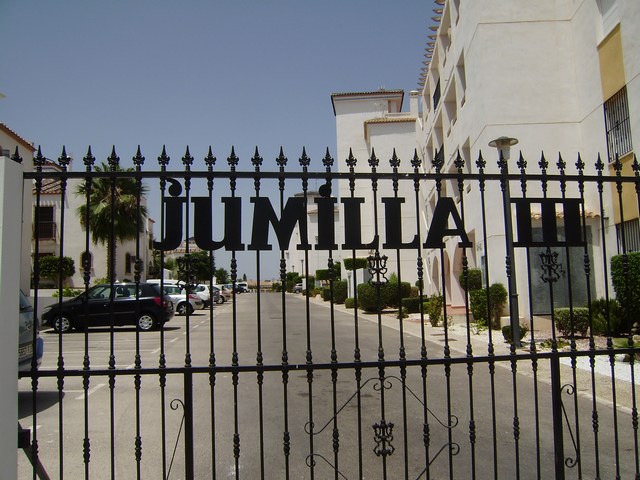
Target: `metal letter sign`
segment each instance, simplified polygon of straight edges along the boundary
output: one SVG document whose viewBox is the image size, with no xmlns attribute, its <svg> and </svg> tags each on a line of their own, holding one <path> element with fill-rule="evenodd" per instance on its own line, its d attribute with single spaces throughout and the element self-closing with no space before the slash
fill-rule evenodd
<svg viewBox="0 0 640 480">
<path fill-rule="evenodd" d="M 557 199 L 551 198 L 538 199 L 520 198 L 511 200 L 516 207 L 517 229 L 518 238 L 513 246 L 520 247 L 558 247 L 565 246 L 569 247 L 585 245 L 585 241 L 582 237 L 581 218 L 580 207 L 584 205 L 582 199 L 562 198 Z M 542 238 L 534 240 L 533 235 L 531 212 L 531 204 L 537 204 L 541 205 Z M 564 240 L 559 239 L 556 209 L 556 205 L 561 205 L 563 210 L 564 224 Z"/>
<path fill-rule="evenodd" d="M 273 226 L 281 250 L 287 249 L 296 224 L 300 225 L 301 243 L 295 246 L 299 250 L 312 249 L 307 239 L 305 203 L 303 198 L 295 197 L 289 198 L 279 220 L 268 197 L 250 197 L 254 206 L 251 241 L 247 249 L 255 251 L 271 250 L 272 246 L 268 242 L 269 225 Z M 190 200 L 194 205 L 194 239 L 197 246 L 206 252 L 220 249 L 242 251 L 245 247 L 241 240 L 241 221 L 242 199 L 238 197 L 225 197 L 221 199 L 224 206 L 224 238 L 219 241 L 212 239 L 214 216 L 210 197 L 195 197 Z M 437 202 L 424 248 L 441 248 L 445 236 L 460 236 L 459 247 L 471 247 L 471 243 L 464 229 L 460 215 L 452 198 L 442 197 Z M 182 192 L 177 180 L 167 179 L 173 184 L 169 191 L 171 197 L 163 199 L 166 219 L 164 237 L 161 241 L 152 243 L 155 249 L 166 251 L 176 249 L 183 240 L 183 208 L 187 199 L 177 196 Z M 361 236 L 361 207 L 365 202 L 365 198 L 343 198 L 345 225 L 345 238 L 344 249 L 374 249 L 379 247 L 379 238 L 376 234 L 369 243 L 363 243 Z M 386 215 L 386 241 L 383 248 L 406 249 L 415 249 L 420 241 L 417 235 L 409 242 L 402 242 L 401 206 L 405 198 L 382 198 Z M 313 201 L 318 205 L 319 235 L 315 250 L 329 250 L 336 249 L 334 221 L 334 207 L 337 202 L 336 198 L 317 198 Z M 448 228 L 450 219 L 456 228 Z"/>
</svg>

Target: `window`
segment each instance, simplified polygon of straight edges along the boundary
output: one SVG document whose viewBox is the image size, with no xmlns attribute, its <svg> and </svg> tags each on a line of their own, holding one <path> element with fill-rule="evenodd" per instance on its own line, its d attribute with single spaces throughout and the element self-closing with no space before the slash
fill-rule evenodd
<svg viewBox="0 0 640 480">
<path fill-rule="evenodd" d="M 33 233 L 41 240 L 54 240 L 56 236 L 56 224 L 54 220 L 54 206 L 42 206 L 36 207 L 36 211 L 34 217 L 38 218 L 37 230 Z"/>
<path fill-rule="evenodd" d="M 604 112 L 608 154 L 609 162 L 613 162 L 617 157 L 621 157 L 632 151 L 633 147 L 632 144 L 628 104 L 626 87 L 624 87 L 604 103 Z"/>
<path fill-rule="evenodd" d="M 640 251 L 640 219 L 633 219 L 635 220 L 626 221 L 621 224 L 616 224 L 616 232 L 618 251 L 619 254 Z M 623 247 L 623 233 L 624 235 L 624 250 Z"/>
<path fill-rule="evenodd" d="M 441 95 L 440 79 L 438 79 L 433 95 L 433 109 L 435 110 L 438 106 Z"/>
<path fill-rule="evenodd" d="M 132 256 L 130 253 L 126 253 L 125 260 L 125 273 L 126 273 L 130 274 L 132 270 L 131 271 Z"/>
</svg>

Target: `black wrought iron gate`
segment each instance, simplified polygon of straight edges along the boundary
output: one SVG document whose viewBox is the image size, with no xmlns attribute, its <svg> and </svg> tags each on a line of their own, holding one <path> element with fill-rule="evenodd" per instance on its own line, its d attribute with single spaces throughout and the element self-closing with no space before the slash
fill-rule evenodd
<svg viewBox="0 0 640 480">
<path fill-rule="evenodd" d="M 182 274 L 192 280 L 194 251 L 207 251 L 210 265 L 228 268 L 233 291 L 230 301 L 185 314 L 146 332 L 143 324 L 118 328 L 114 296 L 109 297 L 107 326 L 64 334 L 44 328 L 45 356 L 41 366 L 20 375 L 21 424 L 32 429 L 25 447 L 33 462 L 20 461 L 20 478 L 335 478 L 640 478 L 634 337 L 638 267 L 627 228 L 640 203 L 640 169 L 635 159 L 606 165 L 598 158 L 568 166 L 561 157 L 552 167 L 543 156 L 532 169 L 521 156 L 511 174 L 504 158 L 488 164 L 481 156 L 470 166 L 459 156 L 447 165 L 440 151 L 429 164 L 417 157 L 380 161 L 372 150 L 368 159 L 347 158 L 341 166 L 327 153 L 316 170 L 304 150 L 298 162 L 288 162 L 282 150 L 273 163 L 263 161 L 257 149 L 244 170 L 233 150 L 225 162 L 217 162 L 210 149 L 199 169 L 189 151 L 172 165 L 164 150 L 153 167 L 137 150 L 131 169 L 122 169 L 115 149 L 101 168 L 89 150 L 82 171 L 71 171 L 65 150 L 55 163 L 37 153 L 33 172 L 24 172 L 25 184 L 34 191 L 33 304 L 41 310 L 42 208 L 48 198 L 57 205 L 56 253 L 79 261 L 85 291 L 95 283 L 93 262 L 102 250 L 115 259 L 122 181 L 135 185 L 124 211 L 134 214 L 135 231 L 143 232 L 144 213 L 154 201 L 160 206 L 160 238 L 153 243 L 165 268 L 167 254 L 184 244 Z M 148 265 L 141 260 L 150 247 L 147 237 L 137 234 L 129 281 L 138 286 L 148 278 Z M 482 326 L 500 321 L 492 284 L 505 283 L 510 307 L 503 330 Z M 100 225 L 91 222 L 99 208 L 109 208 L 111 221 L 100 242 L 94 240 Z M 297 269 L 307 281 L 300 296 L 288 293 L 287 274 Z M 248 264 L 256 274 L 253 293 L 241 293 L 236 289 Z M 68 237 L 71 224 L 84 224 L 79 252 Z M 273 261 L 282 288 L 262 289 Z M 106 188 L 103 206 L 92 205 L 92 190 Z M 75 196 L 85 207 L 80 215 L 67 207 Z M 568 294 L 568 303 L 558 309 L 558 289 Z M 62 260 L 56 287 L 64 294 Z M 117 288 L 115 273 L 105 280 Z M 82 313 L 70 325 L 81 325 Z"/>
</svg>

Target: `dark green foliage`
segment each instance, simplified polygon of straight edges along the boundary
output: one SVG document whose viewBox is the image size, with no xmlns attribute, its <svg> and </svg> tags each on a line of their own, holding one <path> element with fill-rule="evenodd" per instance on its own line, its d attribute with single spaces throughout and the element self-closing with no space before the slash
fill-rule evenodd
<svg viewBox="0 0 640 480">
<path fill-rule="evenodd" d="M 554 309 L 554 316 L 556 328 L 563 336 L 568 337 L 575 335 L 578 336 L 584 336 L 588 333 L 589 327 L 589 309 L 585 307 L 573 307 L 573 326 L 571 320 L 571 310 L 568 308 L 560 308 Z"/>
<path fill-rule="evenodd" d="M 85 291 L 80 289 L 75 289 L 68 287 L 64 287 L 62 291 L 62 297 L 67 298 L 73 298 L 78 296 L 79 295 Z M 60 292 L 61 291 L 57 290 L 52 294 L 52 297 L 57 298 L 59 298 L 59 294 Z"/>
<path fill-rule="evenodd" d="M 424 302 L 423 306 L 425 313 L 429 315 L 429 320 L 431 325 L 435 327 L 439 325 L 442 319 L 442 308 L 444 303 L 443 296 L 434 294 L 425 302 Z"/>
<path fill-rule="evenodd" d="M 382 289 L 380 290 L 380 294 L 378 299 L 377 287 L 374 286 L 368 283 L 358 284 L 357 289 L 358 301 L 359 307 L 366 311 L 375 312 L 380 311 L 385 307 Z"/>
<path fill-rule="evenodd" d="M 490 305 L 490 317 L 492 321 L 492 328 L 496 329 L 500 328 L 500 318 L 507 303 L 508 294 L 503 284 L 499 283 L 494 283 L 489 287 Z"/>
<path fill-rule="evenodd" d="M 343 259 L 345 270 L 351 271 L 359 269 L 365 269 L 369 266 L 366 258 L 359 257 L 357 258 L 347 258 Z"/>
<path fill-rule="evenodd" d="M 344 304 L 346 309 L 353 309 L 355 305 L 355 301 L 353 297 L 349 297 L 345 299 L 345 303 Z"/>
<path fill-rule="evenodd" d="M 290 281 L 294 283 L 301 283 L 301 279 L 300 274 L 294 271 L 286 273 L 286 281 L 288 282 Z"/>
<path fill-rule="evenodd" d="M 488 321 L 487 298 L 486 291 L 482 289 L 478 290 L 474 290 L 470 291 L 469 296 L 470 306 L 470 310 L 473 315 L 475 322 L 479 325 L 484 326 L 488 326 Z"/>
<path fill-rule="evenodd" d="M 603 297 L 602 299 L 595 300 L 591 303 L 593 322 L 593 334 L 600 335 L 607 335 L 607 301 Z M 614 299 L 610 299 L 608 303 L 610 334 L 615 336 L 622 334 L 624 323 L 624 312 L 617 301 Z"/>
<path fill-rule="evenodd" d="M 208 282 L 214 272 L 213 267 L 213 258 L 209 258 L 209 253 L 205 251 L 197 251 L 189 254 L 189 273 L 191 277 L 203 282 Z M 179 272 L 179 279 L 186 282 L 186 271 Z M 178 263 L 182 262 L 186 269 L 186 256 L 180 257 Z"/>
<path fill-rule="evenodd" d="M 411 287 L 410 283 L 406 282 L 401 282 L 399 291 L 397 280 L 397 276 L 395 282 L 390 281 L 389 283 L 383 285 L 382 288 L 384 300 L 385 305 L 391 308 L 399 308 L 399 297 L 400 300 L 411 296 Z"/>
<path fill-rule="evenodd" d="M 229 276 L 228 271 L 223 268 L 218 268 L 214 270 L 214 274 L 216 281 L 216 283 L 221 284 L 225 284 L 230 282 L 228 282 L 229 278 Z"/>
<path fill-rule="evenodd" d="M 282 290 L 282 284 L 279 282 L 273 282 L 272 285 L 272 290 L 276 292 L 281 292 Z"/>
<path fill-rule="evenodd" d="M 512 341 L 512 334 L 510 325 L 506 325 L 502 327 L 502 333 L 504 338 L 506 342 L 511 343 Z M 529 327 L 525 324 L 519 324 L 519 330 L 520 336 L 519 340 L 521 340 L 525 337 L 529 330 Z"/>
<path fill-rule="evenodd" d="M 470 291 L 482 289 L 483 288 L 482 281 L 482 273 L 480 269 L 473 268 L 467 270 L 467 281 L 466 290 Z M 459 282 L 463 289 L 465 289 L 464 271 L 459 277 Z"/>
<path fill-rule="evenodd" d="M 39 258 L 39 273 L 41 278 L 52 279 L 57 279 L 60 272 L 60 257 L 51 255 L 49 256 L 44 256 Z M 63 279 L 73 276 L 76 273 L 74 261 L 71 257 L 64 256 L 62 259 L 62 275 Z"/>
<path fill-rule="evenodd" d="M 347 297 L 347 281 L 342 281 L 334 282 L 333 287 L 333 300 L 335 304 L 343 304 Z M 322 291 L 323 301 L 331 301 L 331 289 L 328 287 L 324 287 Z"/>
<path fill-rule="evenodd" d="M 640 252 L 632 252 L 626 254 L 628 264 L 627 269 L 627 274 L 624 273 L 624 255 L 617 255 L 611 258 L 611 279 L 616 294 L 616 298 L 623 312 L 625 313 L 623 326 L 623 331 L 628 331 L 630 326 L 637 321 L 637 312 L 640 312 Z M 629 315 L 629 320 L 625 315 Z"/>
<path fill-rule="evenodd" d="M 317 280 L 324 281 L 329 281 L 330 277 L 329 273 L 330 273 L 328 269 L 318 269 L 315 276 Z"/>
<path fill-rule="evenodd" d="M 408 313 L 420 313 L 420 304 L 427 300 L 426 297 L 410 297 L 408 298 L 403 298 L 401 302 L 402 307 L 407 309 Z"/>
</svg>

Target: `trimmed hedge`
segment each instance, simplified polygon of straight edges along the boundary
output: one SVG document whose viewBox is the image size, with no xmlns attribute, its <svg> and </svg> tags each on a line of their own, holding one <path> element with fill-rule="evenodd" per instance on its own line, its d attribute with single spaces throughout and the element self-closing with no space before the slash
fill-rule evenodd
<svg viewBox="0 0 640 480">
<path fill-rule="evenodd" d="M 472 268 L 467 270 L 467 286 L 466 290 L 471 291 L 478 290 L 483 288 L 482 281 L 482 271 L 476 268 Z M 465 289 L 464 272 L 462 272 L 459 277 L 459 282 L 462 288 Z"/>
<path fill-rule="evenodd" d="M 568 308 L 558 308 L 554 309 L 554 315 L 556 328 L 558 329 L 563 336 L 568 337 L 576 335 L 579 336 L 586 336 L 589 330 L 589 309 L 586 307 L 573 307 L 573 330 L 572 332 L 571 315 L 570 316 L 571 310 Z"/>
<path fill-rule="evenodd" d="M 424 302 L 423 306 L 425 313 L 429 315 L 429 320 L 431 325 L 435 327 L 439 325 L 442 319 L 442 309 L 444 302 L 442 295 L 437 295 L 433 294 L 426 302 Z"/>
<path fill-rule="evenodd" d="M 345 270 L 351 271 L 359 269 L 365 269 L 368 267 L 368 263 L 367 258 L 360 257 L 356 258 L 347 258 L 343 259 Z"/>
<path fill-rule="evenodd" d="M 353 309 L 355 305 L 355 301 L 353 297 L 349 297 L 345 299 L 345 303 L 344 304 L 346 309 Z"/>
<path fill-rule="evenodd" d="M 428 299 L 425 297 L 410 297 L 408 298 L 403 298 L 401 301 L 402 308 L 406 308 L 408 313 L 420 313 L 420 304 L 424 302 Z"/>
<path fill-rule="evenodd" d="M 615 255 L 611 259 L 611 278 L 617 301 L 618 301 L 623 312 L 629 312 L 629 314 L 634 315 L 640 312 L 640 252 L 632 252 L 626 254 L 628 263 L 627 274 L 624 273 L 624 255 Z M 629 325 L 626 325 L 626 318 L 623 324 L 624 331 L 628 331 L 630 326 L 634 323 L 635 319 L 629 319 Z"/>
<path fill-rule="evenodd" d="M 339 281 L 333 283 L 333 299 L 334 303 L 339 304 L 344 304 L 348 294 L 347 280 Z M 328 287 L 324 287 L 322 291 L 323 301 L 331 301 L 331 289 Z"/>
</svg>

